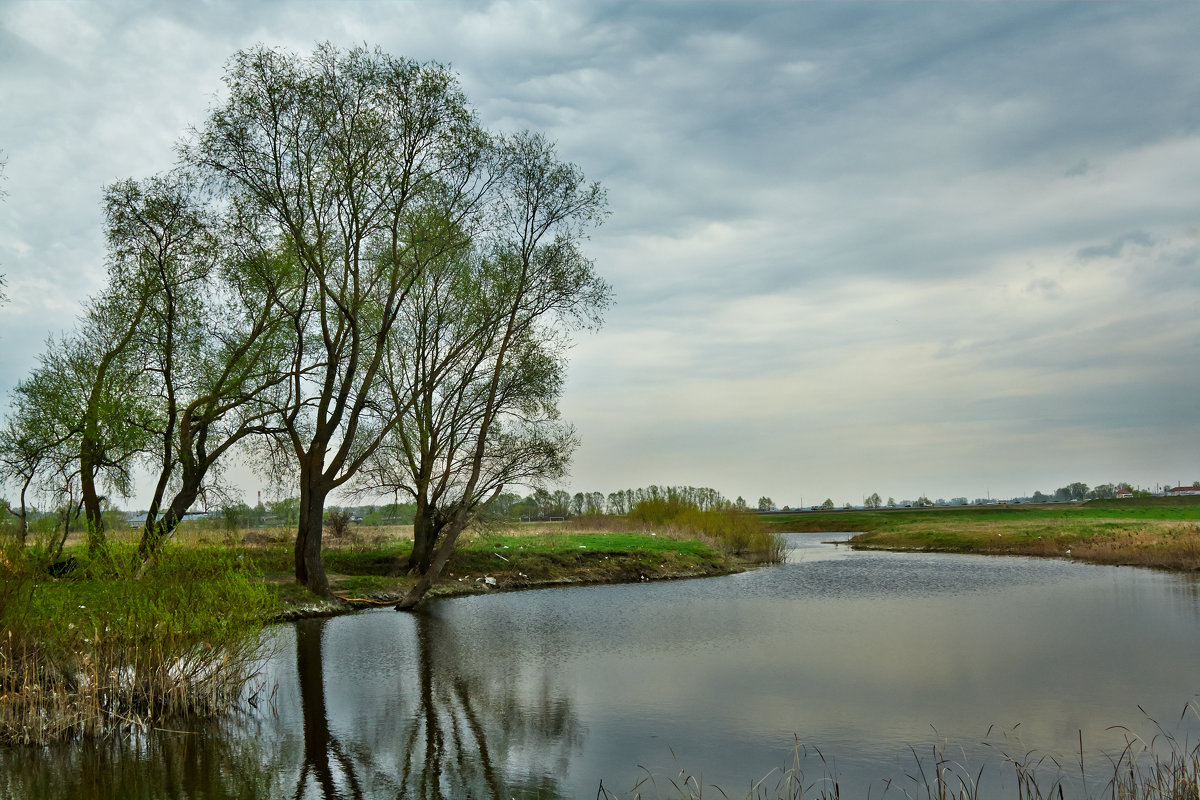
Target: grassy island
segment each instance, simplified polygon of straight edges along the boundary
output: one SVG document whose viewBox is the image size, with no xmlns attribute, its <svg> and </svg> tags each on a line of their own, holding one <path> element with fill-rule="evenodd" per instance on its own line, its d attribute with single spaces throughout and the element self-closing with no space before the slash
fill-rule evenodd
<svg viewBox="0 0 1200 800">
<path fill-rule="evenodd" d="M 810 512 L 765 516 L 768 526 L 779 531 L 857 531 L 851 542 L 855 548 L 1058 557 L 1107 564 L 1140 566 L 1180 571 L 1200 571 L 1200 497 L 1156 497 L 1124 500 L 1095 500 L 1082 503 L 997 505 Z"/>
</svg>

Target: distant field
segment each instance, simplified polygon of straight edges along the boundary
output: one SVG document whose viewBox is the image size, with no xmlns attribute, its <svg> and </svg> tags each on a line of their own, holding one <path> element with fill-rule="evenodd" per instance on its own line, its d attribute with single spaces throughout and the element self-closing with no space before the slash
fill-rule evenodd
<svg viewBox="0 0 1200 800">
<path fill-rule="evenodd" d="M 1103 563 L 1124 564 L 1188 571 L 1200 569 L 1200 497 L 1173 497 L 1066 504 L 1032 504 L 853 511 L 804 512 L 764 516 L 764 522 L 779 532 L 859 531 L 851 543 L 861 548 L 1066 557 Z"/>
</svg>

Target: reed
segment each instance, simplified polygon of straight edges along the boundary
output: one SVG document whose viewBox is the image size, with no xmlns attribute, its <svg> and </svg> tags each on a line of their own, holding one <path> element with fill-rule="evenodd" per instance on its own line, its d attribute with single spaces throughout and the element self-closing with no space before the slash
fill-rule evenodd
<svg viewBox="0 0 1200 800">
<path fill-rule="evenodd" d="M 982 764 L 971 764 L 964 750 L 942 740 L 920 748 L 910 747 L 912 759 L 903 777 L 881 781 L 879 794 L 867 793 L 882 798 L 893 796 L 907 800 L 988 800 L 992 797 L 1017 800 L 1064 800 L 1070 796 L 1093 800 L 1196 800 L 1200 795 L 1200 744 L 1175 734 L 1147 716 L 1153 732 L 1148 739 L 1120 725 L 1126 744 L 1117 754 L 1104 756 L 1105 766 L 1090 769 L 1085 763 L 1083 736 L 1080 732 L 1078 751 L 1067 757 L 1021 748 L 1018 740 L 995 742 L 985 737 L 983 744 L 998 756 Z M 776 769 L 751 783 L 745 791 L 730 791 L 684 769 L 667 776 L 657 776 L 643 768 L 644 775 L 628 790 L 615 791 L 601 783 L 597 792 L 597 800 L 701 800 L 708 798 L 759 800 L 842 800 L 842 783 L 833 765 L 820 750 L 794 739 L 791 766 Z M 991 791 L 996 771 L 1009 773 L 1011 789 Z M 1197 707 L 1189 701 L 1183 715 L 1197 716 Z"/>
<path fill-rule="evenodd" d="M 132 547 L 117 547 L 96 563 L 80 565 L 74 575 L 51 579 L 36 554 L 7 543 L 0 558 L 0 728 L 0 744 L 43 744 L 57 740 L 103 736 L 158 726 L 170 720 L 217 715 L 237 706 L 256 676 L 261 659 L 261 620 L 267 616 L 268 596 L 259 579 L 232 553 L 216 548 L 168 549 L 141 581 L 134 577 L 139 563 Z"/>
</svg>

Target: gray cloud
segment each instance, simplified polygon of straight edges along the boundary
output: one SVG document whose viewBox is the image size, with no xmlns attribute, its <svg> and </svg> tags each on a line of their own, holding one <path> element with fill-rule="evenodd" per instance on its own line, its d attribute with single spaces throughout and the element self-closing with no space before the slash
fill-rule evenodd
<svg viewBox="0 0 1200 800">
<path fill-rule="evenodd" d="M 173 143 L 219 93 L 222 65 L 235 49 L 262 41 L 305 52 L 318 40 L 377 44 L 394 53 L 452 63 L 485 124 L 501 130 L 537 127 L 609 190 L 613 217 L 594 235 L 589 249 L 619 297 L 606 329 L 577 345 L 564 410 L 585 436 L 573 477 L 580 489 L 684 480 L 789 503 L 794 491 L 855 499 L 867 487 L 885 494 L 979 494 L 984 481 L 995 491 L 1026 491 L 1032 472 L 1056 482 L 1153 466 L 1189 474 L 1200 467 L 1178 431 L 1200 425 L 1184 401 L 1196 360 L 1200 199 L 1200 56 L 1193 43 L 1200 7 L 1190 4 L 782 4 L 766 2 L 549 4 L 533 2 L 106 4 L 9 2 L 0 25 L 0 147 L 9 153 L 7 201 L 0 205 L 0 272 L 7 272 L 13 302 L 0 312 L 1 390 L 26 373 L 48 331 L 67 327 L 78 303 L 104 280 L 99 198 L 106 182 L 169 168 Z M 1120 420 L 1136 420 L 1138 437 L 1123 434 Z"/>
<path fill-rule="evenodd" d="M 1130 244 L 1142 247 L 1151 247 L 1154 243 L 1153 238 L 1147 233 L 1143 231 L 1134 231 L 1120 236 L 1103 245 L 1093 245 L 1079 249 L 1076 254 L 1077 258 L 1084 261 L 1100 258 L 1115 258 L 1121 255 L 1126 246 Z"/>
</svg>

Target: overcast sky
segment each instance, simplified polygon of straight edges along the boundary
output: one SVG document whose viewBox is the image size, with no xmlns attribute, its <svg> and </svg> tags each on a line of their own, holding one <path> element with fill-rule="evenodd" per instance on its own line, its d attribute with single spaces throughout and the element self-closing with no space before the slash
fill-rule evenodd
<svg viewBox="0 0 1200 800">
<path fill-rule="evenodd" d="M 857 502 L 875 490 L 885 498 L 1022 495 L 1075 482 L 1170 483 L 1200 479 L 1200 22 L 1200 3 L 1143 3 L 423 2 L 98 3 L 0 0 L 0 147 L 8 158 L 0 216 L 0 264 L 11 300 L 0 312 L 0 393 L 28 374 L 47 335 L 70 327 L 79 305 L 105 279 L 100 193 L 110 181 L 168 170 L 174 143 L 218 98 L 225 61 L 238 49 L 260 42 L 308 53 L 317 41 L 378 45 L 392 54 L 451 64 L 485 125 L 497 130 L 538 129 L 609 191 L 611 216 L 587 246 L 618 300 L 601 332 L 578 339 L 561 408 L 582 436 L 568 489 L 603 492 L 655 483 L 713 486 L 731 497 L 769 495 L 780 505 Z"/>
</svg>

